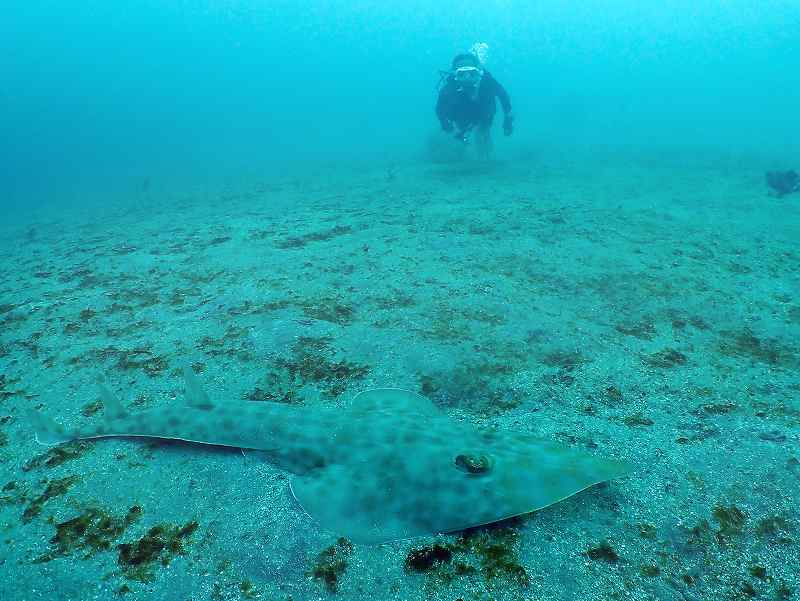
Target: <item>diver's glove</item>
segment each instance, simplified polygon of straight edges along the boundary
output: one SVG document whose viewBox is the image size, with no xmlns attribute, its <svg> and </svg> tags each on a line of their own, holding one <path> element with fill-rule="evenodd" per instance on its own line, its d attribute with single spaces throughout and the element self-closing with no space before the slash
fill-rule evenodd
<svg viewBox="0 0 800 601">
<path fill-rule="evenodd" d="M 448 132 L 448 133 L 453 131 L 453 126 L 452 122 L 446 120 L 442 120 L 441 123 L 441 127 L 444 132 Z"/>
<path fill-rule="evenodd" d="M 511 113 L 505 115 L 503 126 L 504 134 L 509 137 L 513 132 L 513 122 L 514 118 Z"/>
</svg>

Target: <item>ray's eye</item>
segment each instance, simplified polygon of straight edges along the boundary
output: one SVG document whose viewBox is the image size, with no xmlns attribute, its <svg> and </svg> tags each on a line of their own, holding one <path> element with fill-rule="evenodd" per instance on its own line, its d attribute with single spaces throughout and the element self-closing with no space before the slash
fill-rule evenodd
<svg viewBox="0 0 800 601">
<path fill-rule="evenodd" d="M 492 465 L 490 458 L 484 455 L 468 454 L 461 454 L 455 457 L 455 464 L 458 469 L 464 472 L 475 475 L 480 475 L 485 474 L 491 471 Z"/>
</svg>

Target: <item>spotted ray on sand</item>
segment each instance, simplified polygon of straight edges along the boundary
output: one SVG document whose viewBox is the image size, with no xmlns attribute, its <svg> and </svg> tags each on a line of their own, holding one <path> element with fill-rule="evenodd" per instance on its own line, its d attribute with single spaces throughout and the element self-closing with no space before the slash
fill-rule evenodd
<svg viewBox="0 0 800 601">
<path fill-rule="evenodd" d="M 270 458 L 295 473 L 290 489 L 302 508 L 325 528 L 361 543 L 376 543 L 461 530 L 502 520 L 549 506 L 595 484 L 626 474 L 630 467 L 620 461 L 598 458 L 528 434 L 497 430 L 482 431 L 442 414 L 427 398 L 399 389 L 375 389 L 357 394 L 349 408 L 304 409 L 268 402 L 213 403 L 202 389 L 191 370 L 185 369 L 188 403 L 129 414 L 107 389 L 100 386 L 106 408 L 103 422 L 89 429 L 70 432 L 38 412 L 30 412 L 38 441 L 48 445 L 69 440 L 124 436 L 169 439 L 265 451 Z"/>
</svg>

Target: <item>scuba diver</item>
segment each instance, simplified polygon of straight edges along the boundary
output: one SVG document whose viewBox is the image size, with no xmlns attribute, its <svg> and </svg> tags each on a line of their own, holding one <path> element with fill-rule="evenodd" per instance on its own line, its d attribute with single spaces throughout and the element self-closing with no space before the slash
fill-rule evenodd
<svg viewBox="0 0 800 601">
<path fill-rule="evenodd" d="M 485 68 L 481 57 L 489 47 L 484 44 L 476 44 L 469 53 L 458 54 L 453 60 L 451 71 L 443 72 L 436 108 L 436 113 L 444 132 L 454 132 L 457 139 L 466 143 L 470 132 L 474 128 L 476 132 L 477 151 L 482 158 L 488 158 L 492 147 L 490 131 L 496 111 L 495 98 L 499 99 L 504 113 L 503 130 L 507 137 L 513 133 L 513 117 L 509 95 L 503 87 Z"/>
</svg>

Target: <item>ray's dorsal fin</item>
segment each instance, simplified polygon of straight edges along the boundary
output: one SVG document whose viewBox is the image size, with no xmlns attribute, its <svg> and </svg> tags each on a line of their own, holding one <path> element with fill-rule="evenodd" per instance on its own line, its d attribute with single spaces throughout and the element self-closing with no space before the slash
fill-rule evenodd
<svg viewBox="0 0 800 601">
<path fill-rule="evenodd" d="M 100 379 L 97 384 L 98 389 L 105 408 L 107 417 L 112 418 L 123 418 L 127 416 L 127 412 L 126 410 L 120 401 L 111 391 L 107 386 L 104 380 Z"/>
<path fill-rule="evenodd" d="M 205 410 L 212 410 L 213 404 L 189 365 L 184 363 L 182 367 L 183 374 L 186 386 L 186 399 L 189 405 L 196 409 Z"/>
<path fill-rule="evenodd" d="M 352 411 L 365 413 L 388 410 L 399 413 L 407 412 L 420 413 L 430 415 L 439 414 L 438 408 L 428 398 L 407 390 L 391 388 L 379 388 L 363 391 L 354 397 L 351 404 Z"/>
</svg>

